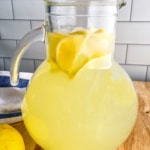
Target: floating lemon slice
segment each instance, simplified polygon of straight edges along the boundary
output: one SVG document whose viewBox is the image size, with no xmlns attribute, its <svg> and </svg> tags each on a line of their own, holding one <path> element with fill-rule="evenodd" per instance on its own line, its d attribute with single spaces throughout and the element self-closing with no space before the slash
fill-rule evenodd
<svg viewBox="0 0 150 150">
<path fill-rule="evenodd" d="M 86 28 L 79 27 L 77 28 L 76 28 L 69 33 L 69 34 L 73 35 L 77 34 L 76 35 L 78 34 L 90 36 L 92 33 L 96 32 L 100 32 L 100 30 L 102 31 L 103 29 L 96 30 L 97 29 L 92 28 L 84 29 Z"/>
<path fill-rule="evenodd" d="M 50 55 L 51 61 L 52 61 L 62 70 L 71 76 L 75 75 L 79 70 L 82 70 L 82 68 L 99 69 L 107 68 L 111 66 L 111 54 L 114 48 L 114 35 L 109 33 L 107 33 L 105 29 L 100 29 L 98 30 L 92 29 L 77 28 L 67 34 L 59 33 L 55 32 L 48 35 L 48 42 L 50 42 L 49 47 L 50 51 Z"/>
<path fill-rule="evenodd" d="M 107 56 L 100 57 L 92 59 L 86 63 L 83 67 L 78 70 L 78 72 L 76 72 L 75 76 L 76 76 L 81 72 L 88 69 L 105 69 L 103 70 L 108 69 L 112 66 L 112 64 L 111 55 L 107 55 Z"/>
<path fill-rule="evenodd" d="M 92 59 L 92 60 L 85 64 L 83 68 L 94 69 L 107 69 L 111 67 L 112 63 L 111 59 L 111 55 L 110 54 L 106 56 L 105 56 Z"/>
<path fill-rule="evenodd" d="M 106 33 L 106 31 L 103 27 L 102 29 L 95 30 L 94 34 L 95 33 Z"/>
<path fill-rule="evenodd" d="M 82 48 L 83 44 L 85 39 L 83 35 L 75 35 L 71 36 L 71 35 L 65 38 L 58 44 L 56 54 L 56 61 L 60 68 L 70 74 L 73 74 L 75 72 L 84 65 L 87 60 L 87 56 L 83 53 Z"/>
<path fill-rule="evenodd" d="M 87 54 L 90 59 L 96 58 L 98 57 L 102 57 L 108 55 L 113 52 L 114 46 L 114 36 L 106 32 L 105 29 L 102 29 L 98 30 L 92 34 L 86 39 L 85 46 L 86 48 L 85 49 Z"/>
<path fill-rule="evenodd" d="M 56 32 L 52 32 L 54 33 L 48 33 L 47 36 L 48 41 L 46 42 L 50 43 L 46 45 L 48 45 L 48 52 L 50 56 L 49 56 L 55 63 L 56 59 L 56 52 L 57 46 L 60 41 L 66 37 L 66 35 L 62 33 Z"/>
<path fill-rule="evenodd" d="M 84 28 L 79 27 L 77 28 L 76 28 L 68 34 L 72 35 L 87 35 L 88 33 L 88 31 Z"/>
</svg>

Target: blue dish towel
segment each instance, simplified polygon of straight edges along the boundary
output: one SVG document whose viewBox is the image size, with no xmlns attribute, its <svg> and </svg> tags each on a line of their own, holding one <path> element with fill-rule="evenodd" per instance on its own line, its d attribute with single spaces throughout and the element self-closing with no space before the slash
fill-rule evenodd
<svg viewBox="0 0 150 150">
<path fill-rule="evenodd" d="M 11 85 L 10 82 L 10 78 L 11 77 L 2 75 L 1 77 L 0 75 L 0 87 L 11 87 L 15 87 L 13 86 Z M 20 83 L 16 86 L 14 86 L 20 88 L 24 88 L 27 87 L 29 80 L 27 79 L 20 79 L 19 82 Z"/>
<path fill-rule="evenodd" d="M 10 75 L 8 71 L 0 71 L 0 115 L 1 117 L 5 115 L 2 114 L 8 114 L 8 118 L 10 114 L 11 113 L 15 115 L 16 115 L 16 112 L 20 112 L 21 106 L 22 101 L 25 93 L 26 91 L 26 87 L 27 87 L 30 80 L 32 76 L 32 73 L 20 73 L 20 77 L 19 84 L 16 86 L 15 87 L 10 84 Z"/>
</svg>

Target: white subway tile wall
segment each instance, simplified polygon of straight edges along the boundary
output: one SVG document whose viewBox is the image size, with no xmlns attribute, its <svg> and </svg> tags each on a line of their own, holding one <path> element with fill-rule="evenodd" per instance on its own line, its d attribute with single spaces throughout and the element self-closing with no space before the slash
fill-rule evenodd
<svg viewBox="0 0 150 150">
<path fill-rule="evenodd" d="M 125 7 L 122 7 L 119 11 L 118 17 L 118 21 L 130 21 L 131 14 L 131 10 L 132 0 L 128 0 Z"/>
<path fill-rule="evenodd" d="M 0 57 L 10 57 L 14 54 L 16 46 L 16 41 L 14 40 L 0 40 Z"/>
<path fill-rule="evenodd" d="M 22 72 L 34 72 L 35 70 L 34 60 L 30 59 L 23 59 L 21 60 L 20 69 L 18 69 Z M 11 58 L 4 58 L 4 62 L 5 64 L 4 69 L 6 70 L 10 70 L 10 68 Z"/>
<path fill-rule="evenodd" d="M 45 44 L 41 42 L 37 43 L 36 43 L 30 46 L 25 53 L 23 57 L 24 58 L 26 58 L 29 59 L 27 58 L 32 59 L 45 59 L 46 57 L 46 51 Z"/>
<path fill-rule="evenodd" d="M 147 71 L 147 66 L 143 66 L 133 65 L 122 65 L 122 66 L 130 76 L 132 80 L 143 81 L 145 80 Z"/>
<path fill-rule="evenodd" d="M 117 30 L 116 41 L 117 43 L 128 44 L 150 44 L 150 22 L 118 22 L 117 25 Z"/>
<path fill-rule="evenodd" d="M 150 21 L 150 0 L 133 0 L 133 6 L 131 18 L 132 21 Z"/>
<path fill-rule="evenodd" d="M 31 21 L 31 27 L 32 29 L 36 28 L 40 26 L 45 22 L 43 21 Z"/>
<path fill-rule="evenodd" d="M 35 60 L 35 69 L 39 68 L 38 67 L 42 62 L 42 60 Z"/>
<path fill-rule="evenodd" d="M 25 34 L 26 33 L 31 30 L 31 28 L 30 21 L 10 20 L 0 20 L 0 31 L 1 39 L 15 39 L 13 40 L 21 39 Z"/>
<path fill-rule="evenodd" d="M 116 44 L 115 53 L 114 57 L 117 62 L 121 64 L 125 64 L 126 58 L 127 45 L 123 44 L 125 45 L 121 44 Z"/>
<path fill-rule="evenodd" d="M 43 20 L 44 18 L 44 8 L 43 1 L 41 0 L 14 0 L 12 1 L 14 12 L 14 18 L 17 19 L 26 19 L 33 20 L 31 19 L 35 20 L 33 19 L 38 20 Z"/>
<path fill-rule="evenodd" d="M 128 47 L 128 51 L 127 62 L 125 63 L 129 64 L 133 64 L 146 65 L 150 65 L 150 45 L 129 45 Z"/>
<path fill-rule="evenodd" d="M 13 19 L 12 6 L 11 0 L 0 0 L 0 19 Z"/>
<path fill-rule="evenodd" d="M 123 67 L 133 80 L 137 80 L 150 81 L 150 8 L 150 0 L 127 0 L 127 5 L 123 8 L 119 10 L 118 17 L 117 27 L 116 42 L 115 54 L 114 55 L 116 61 Z M 43 0 L 0 0 L 0 70 L 10 70 L 10 65 L 11 57 L 15 50 L 16 45 L 21 38 L 29 31 L 41 25 L 44 21 L 44 11 Z M 46 56 L 45 48 L 44 43 L 39 43 L 31 46 L 25 54 L 22 61 L 20 67 L 21 65 L 20 71 L 33 72 L 41 63 Z"/>
</svg>

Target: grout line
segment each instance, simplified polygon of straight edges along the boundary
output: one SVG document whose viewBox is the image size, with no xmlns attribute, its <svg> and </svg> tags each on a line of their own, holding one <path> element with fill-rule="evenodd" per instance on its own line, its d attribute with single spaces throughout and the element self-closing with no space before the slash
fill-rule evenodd
<svg viewBox="0 0 150 150">
<path fill-rule="evenodd" d="M 30 30 L 32 30 L 32 22 L 31 21 L 33 20 L 30 20 Z"/>
<path fill-rule="evenodd" d="M 150 20 L 148 21 L 136 20 L 138 21 L 116 21 L 119 23 L 150 23 Z"/>
<path fill-rule="evenodd" d="M 2 57 L 3 63 L 3 68 L 5 71 L 5 64 L 4 57 Z"/>
<path fill-rule="evenodd" d="M 34 61 L 34 58 L 24 58 L 23 56 L 22 60 L 29 60 Z"/>
<path fill-rule="evenodd" d="M 18 44 L 17 39 L 16 41 L 15 39 L 16 43 L 16 47 Z"/>
<path fill-rule="evenodd" d="M 8 20 L 9 21 L 13 21 L 11 20 L 16 21 L 31 21 L 29 20 L 34 21 L 41 21 L 42 22 L 43 21 L 44 23 L 44 18 L 43 20 L 39 19 L 40 20 L 36 19 L 30 19 L 32 18 L 26 19 L 14 19 L 16 18 L 12 19 L 3 19 L 5 18 L 1 19 L 0 20 L 4 21 Z"/>
<path fill-rule="evenodd" d="M 31 58 L 22 58 L 22 60 L 35 60 Z M 10 59 L 11 60 L 11 57 L 3 57 L 3 58 Z M 2 57 L 1 57 L 2 58 Z"/>
<path fill-rule="evenodd" d="M 13 21 L 15 19 L 14 10 L 13 0 L 11 0 L 12 11 L 13 17 Z"/>
<path fill-rule="evenodd" d="M 145 81 L 149 80 L 148 79 L 148 65 L 146 71 Z"/>
<path fill-rule="evenodd" d="M 130 13 L 130 20 L 131 22 L 132 18 L 133 6 L 134 0 L 131 0 L 131 4 Z"/>
<path fill-rule="evenodd" d="M 44 21 L 44 18 L 43 20 L 41 19 L 29 19 L 32 21 Z M 27 20 L 29 20 L 28 18 Z M 25 18 L 25 20 L 26 20 L 26 19 Z"/>
<path fill-rule="evenodd" d="M 6 19 L 2 18 L 4 19 L 0 19 L 2 21 L 8 21 L 6 20 L 10 21 L 14 20 L 12 21 L 31 21 L 29 20 L 33 21 L 37 21 L 44 22 L 44 18 L 43 20 L 41 19 L 37 20 L 39 19 L 30 19 L 32 18 L 26 19 L 14 19 L 16 18 L 12 19 Z M 144 21 L 140 20 L 138 21 L 116 21 L 119 23 L 150 23 L 150 19 L 149 21 Z"/>
<path fill-rule="evenodd" d="M 37 59 L 36 57 L 35 62 L 36 60 L 39 61 L 44 61 L 46 59 Z"/>
<path fill-rule="evenodd" d="M 141 66 L 146 67 L 147 65 L 146 63 L 145 65 L 139 64 L 122 64 L 120 65 L 131 66 L 136 66 L 143 67 Z"/>
<path fill-rule="evenodd" d="M 10 41 L 8 40 L 13 41 L 19 41 L 21 39 L 8 39 L 2 38 L 4 39 L 0 39 L 1 40 L 7 40 Z"/>
<path fill-rule="evenodd" d="M 34 60 L 36 61 L 34 62 L 39 61 L 43 62 L 45 59 L 44 58 L 42 59 L 35 58 Z"/>
<path fill-rule="evenodd" d="M 12 57 L 2 57 L 5 58 L 10 59 Z"/>
<path fill-rule="evenodd" d="M 128 44 L 116 43 L 114 44 L 117 45 L 126 45 Z"/>
<path fill-rule="evenodd" d="M 34 72 L 36 69 L 36 61 L 37 60 L 33 59 L 34 63 Z"/>
<path fill-rule="evenodd" d="M 128 52 L 128 43 L 126 46 L 126 53 L 125 60 L 125 64 L 127 64 L 127 60 Z"/>
<path fill-rule="evenodd" d="M 126 65 L 124 63 L 120 63 L 115 60 L 115 62 L 116 62 L 120 65 Z"/>
<path fill-rule="evenodd" d="M 6 66 L 5 59 L 6 58 L 8 57 L 3 57 L 4 66 L 4 70 L 6 70 Z"/>
<path fill-rule="evenodd" d="M 6 41 L 4 40 L 11 41 L 17 41 L 14 39 L 0 39 L 0 41 Z"/>
<path fill-rule="evenodd" d="M 116 43 L 114 44 L 121 45 L 128 45 L 126 44 L 131 45 L 145 45 L 150 46 L 150 44 L 138 43 Z"/>
</svg>

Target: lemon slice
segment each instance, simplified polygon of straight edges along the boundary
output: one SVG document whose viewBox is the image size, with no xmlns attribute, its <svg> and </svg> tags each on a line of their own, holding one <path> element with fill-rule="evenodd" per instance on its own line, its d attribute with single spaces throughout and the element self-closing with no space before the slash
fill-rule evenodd
<svg viewBox="0 0 150 150">
<path fill-rule="evenodd" d="M 80 27 L 76 28 L 68 34 L 74 35 L 78 35 L 76 34 L 81 35 L 87 35 L 88 33 L 88 32 L 85 28 Z"/>
<path fill-rule="evenodd" d="M 55 68 L 57 71 L 57 67 L 65 72 L 71 76 L 75 75 L 79 70 L 82 70 L 82 68 L 88 68 L 92 69 L 101 68 L 101 69 L 110 67 L 111 65 L 111 59 L 110 57 L 112 52 L 114 48 L 114 35 L 107 33 L 105 29 L 99 29 L 97 30 L 93 28 L 86 29 L 82 28 L 77 28 L 67 34 L 60 33 L 56 32 L 50 33 L 48 36 L 48 42 L 51 43 L 47 45 L 50 50 L 49 52 L 50 56 L 50 61 L 54 63 L 53 67 L 51 68 Z"/>
<path fill-rule="evenodd" d="M 107 69 L 111 67 L 112 63 L 111 59 L 111 55 L 110 54 L 102 57 L 100 57 L 93 59 L 86 64 L 85 65 L 84 67 L 90 69 Z"/>
<path fill-rule="evenodd" d="M 79 34 L 84 35 L 89 35 L 95 32 L 97 33 L 98 32 L 103 32 L 103 29 L 96 30 L 95 28 L 91 28 L 91 27 L 87 29 L 81 27 L 77 27 L 79 28 L 76 28 L 69 33 L 69 34 L 73 35 L 77 34 L 75 35 Z"/>
<path fill-rule="evenodd" d="M 88 57 L 91 59 L 99 57 L 102 57 L 107 55 L 111 53 L 112 53 L 112 52 L 114 48 L 114 36 L 105 32 L 106 31 L 102 29 L 100 30 L 95 32 L 89 36 L 86 40 L 85 47 Z"/>
<path fill-rule="evenodd" d="M 49 58 L 50 58 L 55 62 L 56 61 L 55 57 L 56 59 L 56 49 L 59 42 L 66 37 L 66 35 L 62 33 L 56 32 L 51 33 L 51 32 L 47 34 L 47 39 L 48 39 L 47 43 L 49 44 L 47 44 L 48 52 L 49 56 L 50 54 Z"/>
<path fill-rule="evenodd" d="M 106 33 L 106 29 L 102 28 L 97 30 L 96 29 L 95 33 Z"/>
<path fill-rule="evenodd" d="M 87 56 L 83 53 L 83 49 L 82 48 L 85 38 L 83 35 L 75 35 L 71 36 L 71 35 L 65 38 L 58 44 L 56 54 L 56 61 L 60 68 L 70 74 L 74 73 L 75 72 L 86 62 L 87 58 Z"/>
<path fill-rule="evenodd" d="M 78 69 L 80 70 L 74 75 L 76 76 L 81 72 L 88 69 L 103 69 L 103 70 L 111 68 L 112 64 L 111 55 L 108 55 L 106 56 L 95 58 L 91 60 L 86 63 L 85 64 L 82 68 Z"/>
</svg>

